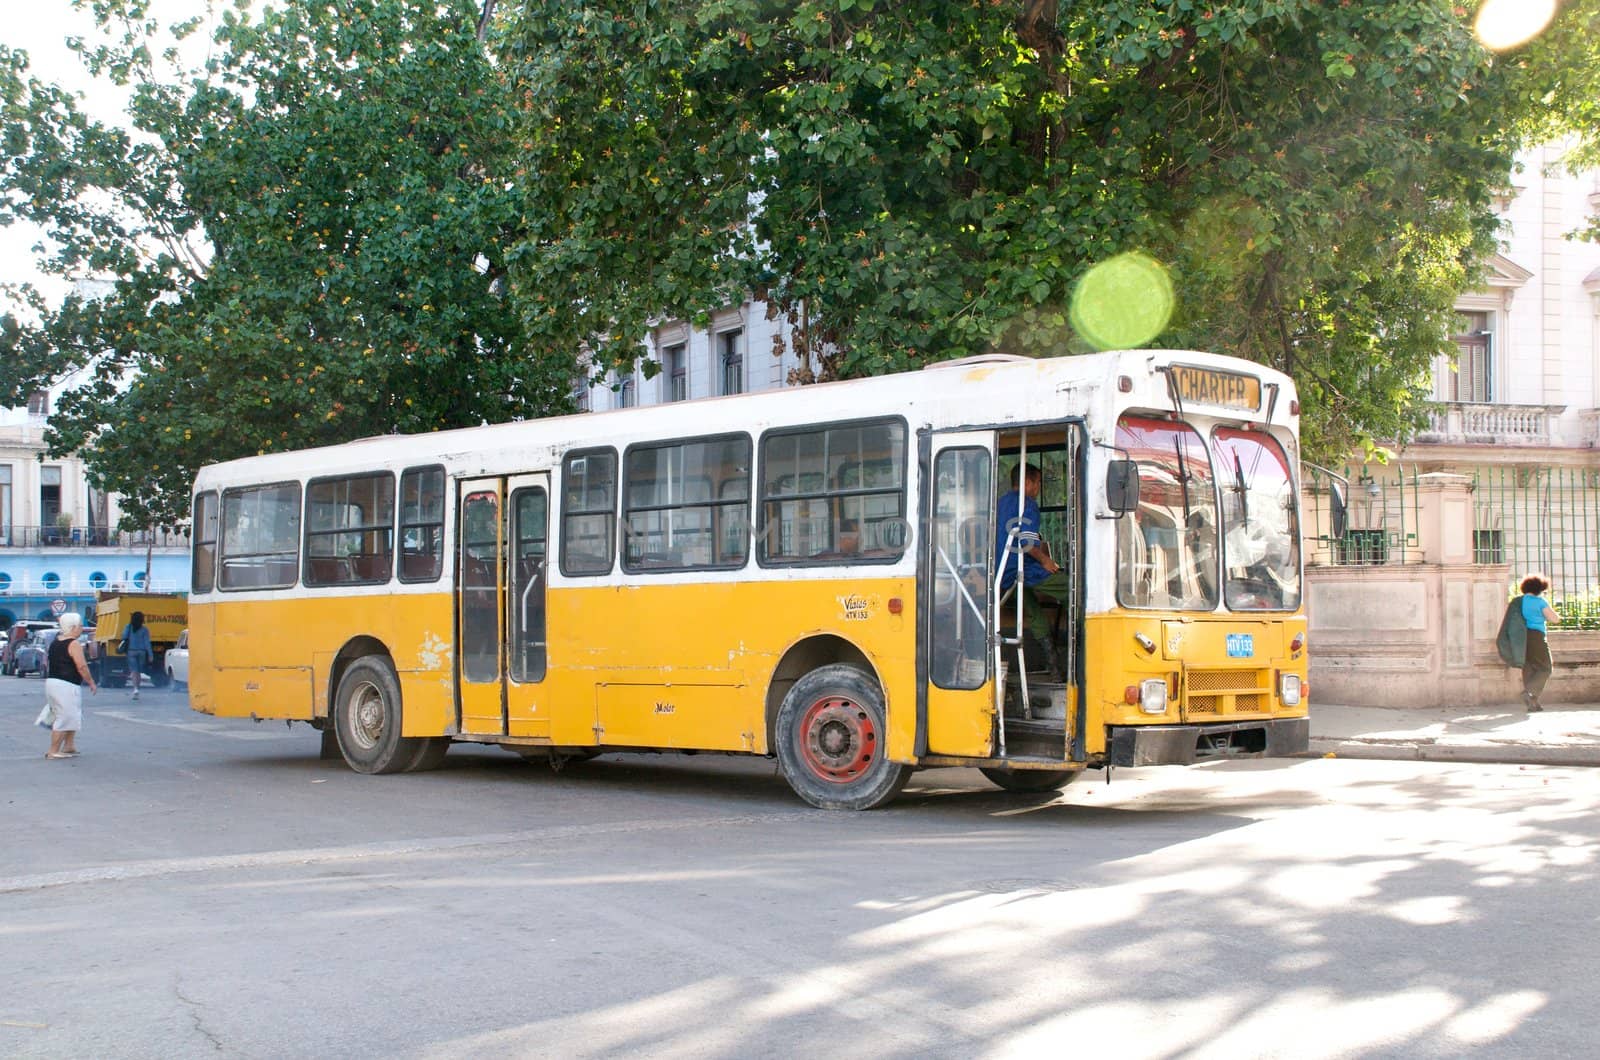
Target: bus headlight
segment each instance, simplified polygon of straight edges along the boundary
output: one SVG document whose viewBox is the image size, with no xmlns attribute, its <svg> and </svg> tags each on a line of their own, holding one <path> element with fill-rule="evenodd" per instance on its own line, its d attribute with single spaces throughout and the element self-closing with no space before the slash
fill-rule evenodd
<svg viewBox="0 0 1600 1060">
<path fill-rule="evenodd" d="M 1142 712 L 1147 714 L 1158 715 L 1166 713 L 1168 688 L 1166 680 L 1161 678 L 1142 680 L 1140 687 L 1139 705 Z"/>
<path fill-rule="evenodd" d="M 1295 706 L 1301 702 L 1302 694 L 1301 678 L 1296 674 L 1281 674 L 1280 679 L 1280 697 L 1283 703 L 1288 706 Z"/>
</svg>

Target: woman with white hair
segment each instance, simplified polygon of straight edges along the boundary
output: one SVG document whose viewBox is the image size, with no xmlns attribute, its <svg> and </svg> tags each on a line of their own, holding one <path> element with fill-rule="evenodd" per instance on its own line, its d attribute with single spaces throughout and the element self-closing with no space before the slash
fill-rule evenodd
<svg viewBox="0 0 1600 1060">
<path fill-rule="evenodd" d="M 69 612 L 59 618 L 60 631 L 48 648 L 45 687 L 46 701 L 52 715 L 50 750 L 45 757 L 52 759 L 72 758 L 78 755 L 75 740 L 82 723 L 82 686 L 87 683 L 92 693 L 98 690 L 87 665 L 84 649 L 78 638 L 84 628 L 81 614 Z"/>
</svg>

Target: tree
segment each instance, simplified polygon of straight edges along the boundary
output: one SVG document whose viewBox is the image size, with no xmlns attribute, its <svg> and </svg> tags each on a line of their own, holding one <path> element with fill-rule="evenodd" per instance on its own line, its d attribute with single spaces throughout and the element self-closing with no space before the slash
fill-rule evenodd
<svg viewBox="0 0 1600 1060">
<path fill-rule="evenodd" d="M 531 360 L 506 279 L 507 258 L 521 237 L 521 199 L 510 190 L 512 98 L 481 40 L 485 13 L 467 0 L 287 0 L 253 18 L 231 10 L 221 19 L 205 67 L 182 76 L 161 72 L 178 54 L 159 55 L 143 0 L 102 0 L 95 5 L 107 38 L 80 51 L 89 70 L 128 91 L 128 130 L 93 119 L 72 94 L 29 77 L 25 55 L 1 48 L 0 223 L 30 220 L 48 233 L 42 268 L 64 277 L 109 276 L 109 289 L 49 305 L 36 289 L 12 289 L 28 309 L 0 321 L 0 400 L 19 405 L 35 389 L 72 375 L 49 426 L 53 452 L 81 451 L 94 484 L 124 494 L 125 526 L 172 525 L 186 519 L 193 472 L 203 462 L 394 431 L 424 431 L 539 414 L 568 403 L 575 360 L 562 352 Z"/>
<path fill-rule="evenodd" d="M 752 291 L 794 322 L 803 378 L 872 374 L 996 348 L 1037 355 L 1084 349 L 1066 310 L 1075 283 L 1089 265 L 1126 249 L 1144 249 L 1169 267 L 1179 307 L 1158 343 L 1219 349 L 1287 369 L 1302 387 L 1308 453 L 1337 454 L 1361 438 L 1402 438 L 1417 424 L 1433 357 L 1449 350 L 1453 298 L 1476 279 L 1494 246 L 1491 198 L 1527 137 L 1569 129 L 1596 97 L 1595 4 L 1570 4 L 1544 39 L 1511 56 L 1492 56 L 1472 39 L 1467 10 L 1436 0 L 1044 3 L 1040 0 L 810 0 L 778 6 L 757 0 L 569 3 L 529 0 L 512 19 L 505 53 L 520 107 L 527 240 L 511 271 L 533 348 L 547 353 L 587 342 L 601 364 L 631 364 L 647 326 L 663 317 L 697 318 Z"/>
</svg>

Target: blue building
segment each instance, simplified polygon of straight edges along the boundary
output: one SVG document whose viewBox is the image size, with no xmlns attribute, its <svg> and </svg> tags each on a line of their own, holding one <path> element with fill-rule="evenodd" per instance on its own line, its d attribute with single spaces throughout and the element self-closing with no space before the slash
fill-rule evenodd
<svg viewBox="0 0 1600 1060">
<path fill-rule="evenodd" d="M 53 619 L 58 603 L 63 610 L 80 612 L 92 625 L 96 592 L 102 590 L 169 592 L 187 592 L 189 587 L 189 560 L 187 550 L 169 546 L 156 549 L 150 553 L 150 572 L 145 571 L 146 548 L 107 546 L 99 547 L 57 548 L 0 548 L 0 630 L 20 619 Z"/>
<path fill-rule="evenodd" d="M 96 591 L 109 590 L 188 593 L 190 580 L 187 536 L 157 531 L 126 532 L 116 529 L 120 514 L 118 498 L 91 486 L 78 457 L 49 457 L 43 438 L 51 395 L 40 391 L 25 409 L 0 410 L 0 630 L 21 619 L 52 619 L 57 609 L 78 611 L 92 622 Z"/>
</svg>

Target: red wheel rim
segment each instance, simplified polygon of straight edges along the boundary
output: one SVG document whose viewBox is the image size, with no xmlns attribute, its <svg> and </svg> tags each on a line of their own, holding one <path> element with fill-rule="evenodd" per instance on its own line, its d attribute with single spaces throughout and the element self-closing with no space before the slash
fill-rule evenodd
<svg viewBox="0 0 1600 1060">
<path fill-rule="evenodd" d="M 826 696 L 815 702 L 802 716 L 799 731 L 799 749 L 804 762 L 815 776 L 830 783 L 845 784 L 855 781 L 866 772 L 876 755 L 878 735 L 870 713 L 850 699 L 840 696 Z"/>
</svg>

